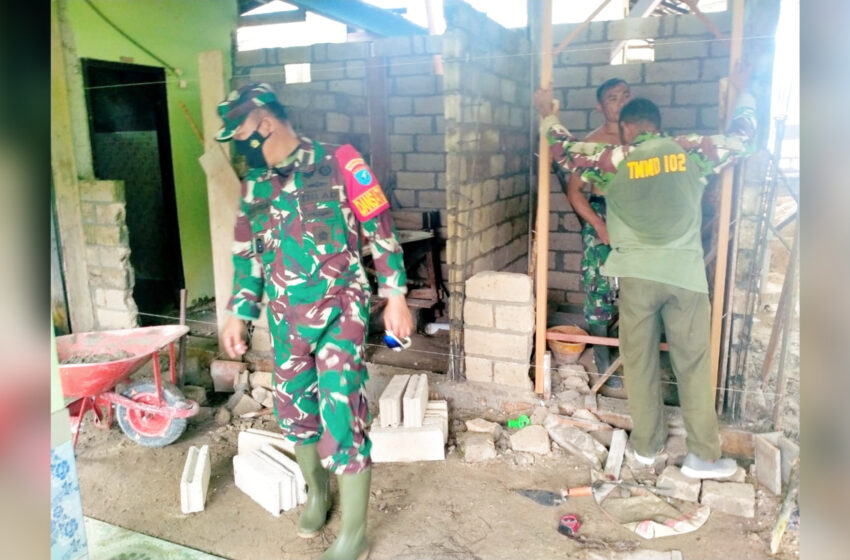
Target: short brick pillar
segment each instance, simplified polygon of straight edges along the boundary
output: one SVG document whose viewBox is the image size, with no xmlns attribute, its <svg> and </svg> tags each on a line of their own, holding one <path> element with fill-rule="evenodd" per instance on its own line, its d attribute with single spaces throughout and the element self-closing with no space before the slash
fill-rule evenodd
<svg viewBox="0 0 850 560">
<path fill-rule="evenodd" d="M 472 276 L 466 283 L 466 298 L 464 306 L 464 328 L 465 368 L 467 381 L 489 382 L 532 390 L 532 385 L 529 372 L 535 322 L 535 312 L 532 281 L 528 275 L 516 273 L 485 271 Z"/>
</svg>

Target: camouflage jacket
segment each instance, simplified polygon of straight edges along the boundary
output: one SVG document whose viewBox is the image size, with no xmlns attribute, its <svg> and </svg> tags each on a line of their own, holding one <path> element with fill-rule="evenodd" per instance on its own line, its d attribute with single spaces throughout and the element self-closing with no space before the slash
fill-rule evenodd
<svg viewBox="0 0 850 560">
<path fill-rule="evenodd" d="M 406 278 L 400 242 L 392 221 L 387 200 L 368 167 L 353 147 L 346 145 L 333 152 L 326 146 L 302 137 L 300 146 L 280 164 L 272 168 L 251 169 L 242 184 L 241 200 L 235 228 L 233 251 L 234 274 L 233 291 L 227 310 L 244 320 L 258 319 L 263 292 L 268 296 L 270 311 L 279 317 L 288 306 L 314 302 L 345 289 L 356 288 L 368 294 L 370 289 L 361 259 L 362 238 L 370 245 L 382 298 L 406 293 Z"/>
<path fill-rule="evenodd" d="M 567 171 L 580 170 L 583 181 L 594 184 L 601 189 L 612 181 L 619 168 L 635 145 L 657 135 L 649 132 L 639 135 L 632 146 L 577 141 L 554 115 L 542 120 L 539 132 L 547 137 L 553 162 Z M 701 174 L 704 181 L 708 175 L 717 173 L 740 157 L 750 153 L 756 125 L 754 98 L 748 93 L 742 93 L 738 98 L 734 115 L 726 134 L 710 135 L 690 134 L 670 137 L 699 162 Z"/>
</svg>

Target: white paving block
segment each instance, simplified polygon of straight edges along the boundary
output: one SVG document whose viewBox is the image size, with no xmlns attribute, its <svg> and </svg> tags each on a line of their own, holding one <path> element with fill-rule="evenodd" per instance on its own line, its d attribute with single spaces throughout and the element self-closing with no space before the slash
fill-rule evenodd
<svg viewBox="0 0 850 560">
<path fill-rule="evenodd" d="M 425 417 L 422 424 L 426 423 L 425 420 L 432 417 L 439 418 L 441 429 L 443 431 L 444 443 L 448 441 L 448 433 L 449 429 L 447 401 L 443 400 L 436 400 L 432 401 L 428 401 L 426 408 Z"/>
<path fill-rule="evenodd" d="M 422 426 L 428 401 L 428 380 L 426 374 L 413 375 L 407 386 L 403 399 L 403 423 L 405 427 L 417 427 Z"/>
<path fill-rule="evenodd" d="M 402 398 L 411 375 L 395 375 L 390 381 L 379 399 L 379 410 L 382 427 L 392 427 L 400 425 L 402 421 Z"/>
<path fill-rule="evenodd" d="M 370 433 L 372 444 L 371 456 L 373 461 L 377 463 L 388 462 L 407 462 L 445 460 L 445 442 L 441 416 L 427 416 L 420 427 L 384 427 L 378 418 L 373 422 Z"/>
<path fill-rule="evenodd" d="M 259 451 L 269 458 L 282 466 L 294 475 L 296 479 L 296 485 L 297 503 L 302 504 L 306 502 L 307 498 L 307 488 L 306 481 L 300 468 L 297 462 L 269 444 L 264 444 Z"/>
<path fill-rule="evenodd" d="M 279 517 L 281 511 L 287 511 L 295 507 L 297 502 L 296 476 L 282 465 L 267 455 L 261 449 L 246 455 L 239 454 L 233 457 L 234 479 L 236 486 L 274 516 Z"/>
<path fill-rule="evenodd" d="M 238 436 L 237 445 L 237 453 L 241 455 L 246 455 L 258 450 L 265 444 L 269 444 L 273 447 L 286 453 L 290 456 L 294 456 L 294 451 L 295 443 L 289 440 L 281 434 L 252 428 L 241 431 Z"/>
<path fill-rule="evenodd" d="M 181 509 L 184 514 L 203 511 L 209 484 L 210 474 L 209 446 L 205 445 L 199 449 L 194 446 L 190 447 L 184 467 L 180 483 L 181 501 Z"/>
</svg>

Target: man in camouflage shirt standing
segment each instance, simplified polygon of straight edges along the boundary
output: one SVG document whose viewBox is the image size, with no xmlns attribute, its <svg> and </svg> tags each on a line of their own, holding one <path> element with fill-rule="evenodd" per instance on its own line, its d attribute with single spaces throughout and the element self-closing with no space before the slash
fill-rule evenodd
<svg viewBox="0 0 850 560">
<path fill-rule="evenodd" d="M 596 185 L 605 196 L 611 248 L 601 273 L 620 278 L 620 342 L 629 408 L 634 424 L 630 437 L 637 461 L 650 466 L 667 442 L 659 363 L 662 324 L 666 334 L 672 366 L 677 379 L 682 412 L 687 431 L 688 452 L 681 467 L 682 474 L 694 478 L 726 478 L 738 469 L 734 459 L 722 458 L 712 382 L 709 343 L 710 308 L 701 237 L 702 195 L 708 178 L 751 152 L 755 129 L 754 99 L 739 83 L 741 76 L 736 75 L 735 85 L 741 95 L 726 135 L 703 136 L 695 134 L 673 137 L 662 134 L 660 110 L 647 99 L 632 99 L 619 112 L 620 145 L 576 141 L 552 111 L 552 90 L 537 90 L 534 102 L 542 118 L 540 133 L 546 137 L 554 162 L 568 170 L 579 170 L 583 179 Z"/>
<path fill-rule="evenodd" d="M 337 539 L 320 559 L 331 560 L 367 557 L 366 520 L 371 475 L 370 442 L 365 431 L 369 413 L 363 387 L 368 375 L 362 361 L 368 322 L 370 289 L 361 259 L 361 233 L 371 248 L 381 296 L 387 298 L 384 320 L 386 329 L 403 338 L 412 334 L 412 318 L 405 299 L 406 279 L 400 243 L 391 219 L 387 200 L 367 164 L 350 144 L 335 150 L 294 133 L 285 111 L 268 84 L 253 84 L 233 91 L 218 109 L 225 126 L 216 137 L 220 141 L 233 140 L 238 153 L 244 155 L 250 171 L 243 180 L 240 207 L 235 228 L 233 296 L 227 308 L 231 313 L 222 334 L 226 352 L 233 358 L 247 351 L 243 336 L 244 322 L 259 319 L 262 296 L 268 296 L 267 310 L 275 357 L 275 413 L 285 435 L 296 443 L 296 457 L 308 484 L 308 499 L 299 521 L 298 535 L 309 539 L 319 534 L 326 521 L 330 503 L 328 470 L 338 475 L 343 523 Z"/>
</svg>

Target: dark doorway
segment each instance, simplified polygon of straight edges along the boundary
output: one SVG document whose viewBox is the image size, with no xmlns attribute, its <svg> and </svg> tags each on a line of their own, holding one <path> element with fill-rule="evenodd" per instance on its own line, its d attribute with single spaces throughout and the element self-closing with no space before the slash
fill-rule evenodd
<svg viewBox="0 0 850 560">
<path fill-rule="evenodd" d="M 166 98 L 165 71 L 161 68 L 88 59 L 83 59 L 82 63 L 91 135 L 94 172 L 97 179 L 125 181 L 126 217 L 135 283 L 133 293 L 142 326 L 162 322 L 158 315 L 166 315 L 178 306 L 179 290 L 184 287 L 184 281 L 179 236 Z"/>
</svg>

